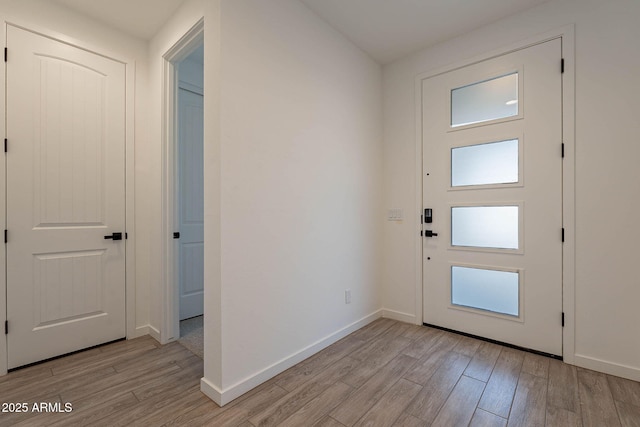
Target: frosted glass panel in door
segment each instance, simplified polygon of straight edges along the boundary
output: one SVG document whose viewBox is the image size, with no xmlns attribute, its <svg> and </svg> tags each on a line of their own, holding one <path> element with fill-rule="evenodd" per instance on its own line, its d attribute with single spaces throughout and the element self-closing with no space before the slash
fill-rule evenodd
<svg viewBox="0 0 640 427">
<path fill-rule="evenodd" d="M 471 207 L 451 207 L 451 246 L 478 247 L 482 248 L 519 249 L 519 206 L 475 206 Z"/>
<path fill-rule="evenodd" d="M 456 127 L 509 117 L 518 116 L 518 72 L 506 75 L 451 90 L 451 126 Z"/>
<path fill-rule="evenodd" d="M 519 317 L 519 274 L 515 272 L 452 266 L 451 271 L 451 304 L 480 309 Z"/>
<path fill-rule="evenodd" d="M 518 139 L 453 148 L 451 152 L 451 187 L 495 184 L 518 183 L 518 164 Z"/>
</svg>

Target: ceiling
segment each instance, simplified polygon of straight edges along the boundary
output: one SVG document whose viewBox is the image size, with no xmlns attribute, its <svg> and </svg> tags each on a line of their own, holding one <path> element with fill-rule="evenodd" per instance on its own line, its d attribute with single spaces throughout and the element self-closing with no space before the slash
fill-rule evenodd
<svg viewBox="0 0 640 427">
<path fill-rule="evenodd" d="M 505 17 L 549 0 L 300 0 L 329 24 L 344 35 L 378 62 L 385 64 Z M 138 38 L 150 39 L 186 0 L 52 0 L 74 10 Z"/>
<path fill-rule="evenodd" d="M 380 63 L 385 64 L 446 40 L 468 32 L 487 24 L 542 3 L 549 0 L 300 0 L 313 10 L 332 26 Z"/>
<path fill-rule="evenodd" d="M 52 0 L 78 12 L 133 36 L 148 40 L 152 38 L 178 8 L 183 4 L 186 0 Z"/>
</svg>

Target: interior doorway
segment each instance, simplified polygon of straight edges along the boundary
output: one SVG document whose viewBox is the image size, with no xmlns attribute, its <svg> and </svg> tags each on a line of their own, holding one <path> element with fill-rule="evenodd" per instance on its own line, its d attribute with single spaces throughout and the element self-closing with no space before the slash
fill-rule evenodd
<svg viewBox="0 0 640 427">
<path fill-rule="evenodd" d="M 202 43 L 185 58 L 176 64 L 178 87 L 177 105 L 175 105 L 177 129 L 176 134 L 174 187 L 175 213 L 176 228 L 173 235 L 176 247 L 175 260 L 178 292 L 179 330 L 181 342 L 198 354 L 202 343 L 204 276 L 204 254 L 203 165 L 203 101 L 204 97 L 203 70 L 204 51 Z"/>
<path fill-rule="evenodd" d="M 177 106 L 177 126 L 176 169 L 174 186 L 176 206 L 175 218 L 177 225 L 174 235 L 177 246 L 177 270 L 179 294 L 179 321 L 203 315 L 203 309 L 203 176 L 203 45 L 201 45 L 188 56 L 177 64 L 178 89 Z"/>
<path fill-rule="evenodd" d="M 160 336 L 162 344 L 181 338 L 181 321 L 187 321 L 197 332 L 196 344 L 201 354 L 203 329 L 203 290 L 204 276 L 203 199 L 204 193 L 203 162 L 204 44 L 203 21 L 200 21 L 177 42 L 164 56 L 165 63 L 164 82 L 164 171 L 163 229 L 165 234 L 163 241 L 163 251 L 166 262 L 164 269 L 164 321 Z"/>
</svg>

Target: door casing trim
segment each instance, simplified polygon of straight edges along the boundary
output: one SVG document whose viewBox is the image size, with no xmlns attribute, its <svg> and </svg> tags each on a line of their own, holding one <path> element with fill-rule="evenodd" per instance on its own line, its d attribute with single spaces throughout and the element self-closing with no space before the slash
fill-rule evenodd
<svg viewBox="0 0 640 427">
<path fill-rule="evenodd" d="M 575 25 L 568 25 L 558 29 L 534 36 L 507 46 L 487 52 L 465 60 L 458 61 L 450 65 L 422 73 L 415 77 L 414 89 L 416 134 L 415 135 L 415 159 L 416 181 L 414 234 L 415 238 L 415 323 L 422 326 L 424 320 L 423 305 L 423 244 L 421 235 L 422 225 L 419 220 L 423 205 L 423 166 L 422 162 L 423 144 L 422 103 L 422 81 L 435 76 L 552 40 L 560 38 L 562 57 L 565 61 L 565 67 L 562 76 L 562 141 L 565 145 L 562 172 L 562 192 L 563 196 L 562 207 L 562 215 L 565 239 L 562 250 L 562 304 L 565 323 L 562 332 L 562 356 L 565 363 L 575 364 Z"/>
</svg>

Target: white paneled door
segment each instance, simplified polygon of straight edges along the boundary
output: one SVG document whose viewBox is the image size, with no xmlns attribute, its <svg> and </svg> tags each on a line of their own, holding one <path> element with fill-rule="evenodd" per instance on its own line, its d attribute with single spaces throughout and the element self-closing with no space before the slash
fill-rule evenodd
<svg viewBox="0 0 640 427">
<path fill-rule="evenodd" d="M 125 64 L 10 25 L 7 30 L 8 57 L 7 68 L 7 264 L 8 366 L 13 368 L 120 338 L 125 336 Z"/>
<path fill-rule="evenodd" d="M 424 322 L 435 325 L 555 355 L 562 355 L 562 109 L 561 39 L 556 39 L 423 80 L 423 197 L 425 222 L 423 226 Z"/>
<path fill-rule="evenodd" d="M 179 310 L 180 320 L 198 316 L 203 314 L 204 253 L 203 192 L 203 95 L 180 87 L 178 98 L 178 125 L 179 129 L 178 148 L 178 213 L 180 236 L 179 241 L 179 261 L 178 270 L 180 297 L 180 306 Z"/>
</svg>

